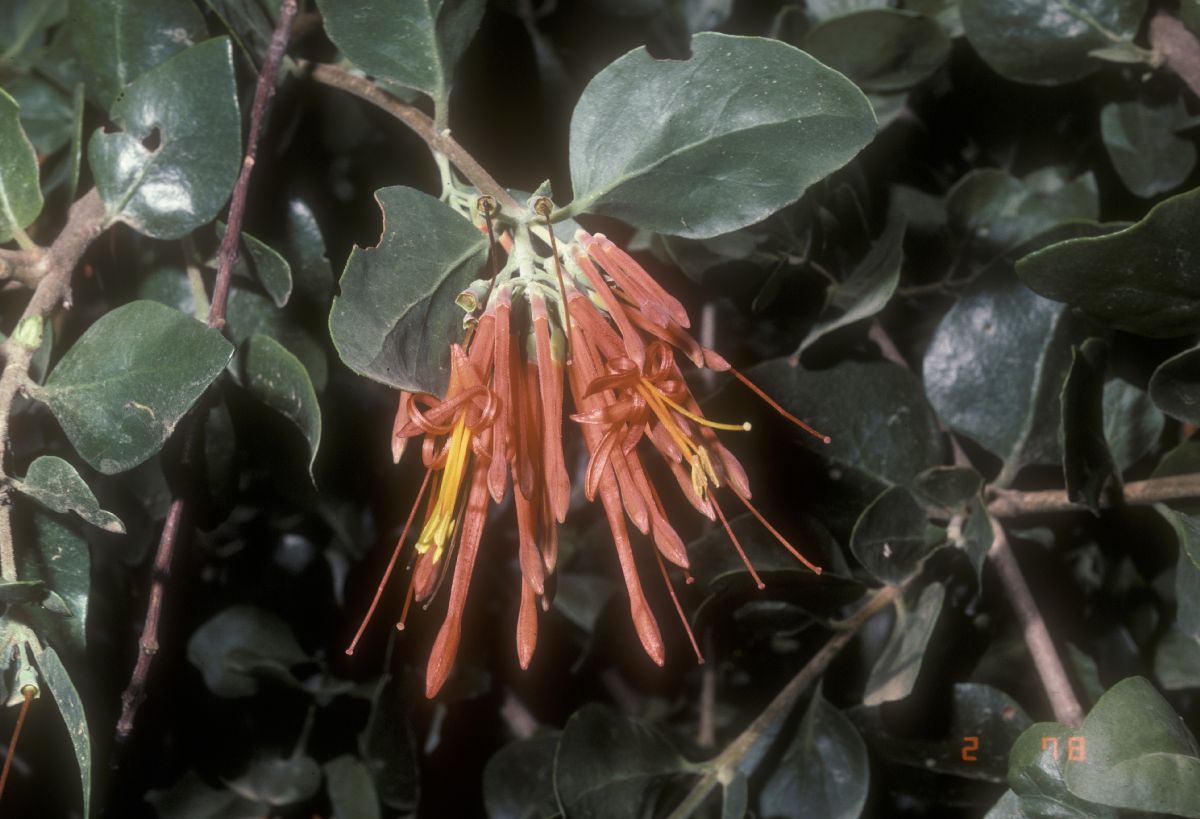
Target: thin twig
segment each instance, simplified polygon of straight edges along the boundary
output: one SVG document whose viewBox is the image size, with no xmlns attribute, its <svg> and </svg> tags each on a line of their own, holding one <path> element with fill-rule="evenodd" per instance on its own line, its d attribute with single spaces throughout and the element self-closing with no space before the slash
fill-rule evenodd
<svg viewBox="0 0 1200 819">
<path fill-rule="evenodd" d="M 219 252 L 219 267 L 207 323 L 218 330 L 224 326 L 231 277 L 240 238 L 250 175 L 253 169 L 257 146 L 272 96 L 279 67 L 297 9 L 297 0 L 284 0 L 280 6 L 279 17 L 268 52 L 258 76 L 252 107 L 246 154 L 231 200 L 226 230 Z M 158 650 L 158 630 L 166 588 L 176 547 L 186 532 L 187 504 L 186 492 L 181 491 L 173 498 L 155 553 L 148 607 L 139 644 L 139 654 L 129 682 L 122 696 L 122 712 L 116 728 L 118 741 L 124 741 L 131 734 L 137 711 L 145 697 L 145 690 L 154 657 Z M 183 463 L 185 471 L 190 468 L 193 453 L 199 442 L 200 422 L 194 412 L 180 432 L 185 436 Z"/>
<path fill-rule="evenodd" d="M 1054 646 L 1044 619 L 1026 582 L 1000 523 L 993 518 L 992 525 L 994 539 L 988 557 L 1000 576 L 1006 593 L 1021 624 L 1024 640 L 1029 650 L 1057 721 L 1070 726 L 1079 726 L 1083 719 L 1083 710 L 1072 689 L 1063 664 Z"/>
<path fill-rule="evenodd" d="M 1020 491 L 1014 490 L 994 489 L 988 504 L 988 514 L 998 518 L 1008 518 L 1030 514 L 1087 510 L 1084 504 L 1069 500 L 1065 490 Z M 1193 473 L 1132 482 L 1124 485 L 1123 502 L 1130 505 L 1148 505 L 1163 502 L 1193 499 L 1200 499 L 1200 474 Z M 1111 500 L 1106 497 L 1102 499 L 1102 506 L 1111 506 Z"/>
<path fill-rule="evenodd" d="M 1180 20 L 1160 9 L 1151 19 L 1149 30 L 1150 43 L 1155 57 L 1182 79 L 1196 96 L 1200 97 L 1200 42 L 1183 24 Z"/>
<path fill-rule="evenodd" d="M 231 198 L 226 230 L 218 251 L 218 270 L 208 322 L 209 327 L 220 329 L 225 325 L 225 312 L 233 267 L 236 262 L 250 179 L 255 164 L 258 144 L 267 113 L 274 95 L 280 62 L 287 44 L 291 25 L 297 11 L 297 0 L 285 0 L 280 6 L 279 18 L 262 68 L 258 76 L 251 111 L 246 153 Z"/>
<path fill-rule="evenodd" d="M 36 277 L 37 284 L 17 326 L 28 320 L 46 319 L 60 303 L 69 304 L 70 280 L 74 270 L 86 249 L 102 231 L 105 219 L 105 209 L 97 189 L 92 189 L 71 206 L 66 224 L 54 243 L 43 251 L 29 256 L 31 260 L 27 273 Z M 9 583 L 18 579 L 11 522 L 11 509 L 7 495 L 9 477 L 5 469 L 9 440 L 9 422 L 14 400 L 28 376 L 28 369 L 35 350 L 27 345 L 10 338 L 3 346 L 5 362 L 0 379 L 0 577 Z"/>
<path fill-rule="evenodd" d="M 471 184 L 483 194 L 493 196 L 506 210 L 517 212 L 526 209 L 514 198 L 460 145 L 451 137 L 448 131 L 438 131 L 432 119 L 417 108 L 404 102 L 382 90 L 371 81 L 332 65 L 297 61 L 300 68 L 309 70 L 311 77 L 318 82 L 350 93 L 379 107 L 409 127 L 433 150 L 446 156 Z"/>
<path fill-rule="evenodd" d="M 719 755 L 705 766 L 707 771 L 670 815 L 669 819 L 680 819 L 691 816 L 718 784 L 729 781 L 743 759 L 767 736 L 774 725 L 787 717 L 800 697 L 858 632 L 873 616 L 895 601 L 903 591 L 903 587 L 887 586 L 875 592 L 865 604 L 843 623 L 841 627 L 776 696 L 751 724 Z"/>
</svg>

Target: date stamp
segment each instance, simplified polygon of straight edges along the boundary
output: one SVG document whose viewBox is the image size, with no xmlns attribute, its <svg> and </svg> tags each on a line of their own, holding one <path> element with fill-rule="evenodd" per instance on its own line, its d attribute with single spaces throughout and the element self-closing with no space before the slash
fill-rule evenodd
<svg viewBox="0 0 1200 819">
<path fill-rule="evenodd" d="M 1086 738 L 1082 736 L 1071 736 L 1066 738 L 1066 762 L 1079 762 L 1086 761 Z M 964 736 L 961 751 L 962 760 L 968 762 L 977 762 L 981 743 L 979 736 Z M 1046 736 L 1041 739 L 1041 750 L 1050 750 L 1051 755 L 1056 761 L 1061 759 L 1061 752 L 1059 738 L 1054 736 Z"/>
</svg>

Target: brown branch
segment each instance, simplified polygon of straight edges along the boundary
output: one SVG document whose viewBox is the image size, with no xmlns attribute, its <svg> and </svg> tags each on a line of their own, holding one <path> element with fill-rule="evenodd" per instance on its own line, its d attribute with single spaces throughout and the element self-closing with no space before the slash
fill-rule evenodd
<svg viewBox="0 0 1200 819">
<path fill-rule="evenodd" d="M 1149 29 L 1150 44 L 1156 58 L 1182 79 L 1196 96 L 1200 97 L 1200 42 L 1183 24 L 1179 19 L 1160 9 L 1151 19 Z"/>
<path fill-rule="evenodd" d="M 704 767 L 708 769 L 670 815 L 669 819 L 680 819 L 691 816 L 720 782 L 727 782 L 746 756 L 768 735 L 775 724 L 787 717 L 800 697 L 871 618 L 895 601 L 904 590 L 902 586 L 887 586 L 875 592 L 862 607 L 846 620 L 824 645 L 785 686 L 751 724 L 713 760 Z"/>
<path fill-rule="evenodd" d="M 301 69 L 308 69 L 312 78 L 325 85 L 343 90 L 377 106 L 405 124 L 433 150 L 445 156 L 481 194 L 491 195 L 506 209 L 513 212 L 524 211 L 524 207 L 514 198 L 460 145 L 451 137 L 448 130 L 439 132 L 431 118 L 417 108 L 402 101 L 381 89 L 370 80 L 331 65 L 297 61 Z"/>
<path fill-rule="evenodd" d="M 998 489 L 993 491 L 988 506 L 989 514 L 1000 519 L 1032 514 L 1086 510 L 1085 504 L 1069 500 L 1065 490 L 1022 491 Z M 1123 503 L 1133 505 L 1148 505 L 1156 503 L 1200 498 L 1200 474 L 1186 474 L 1182 475 L 1147 479 L 1126 484 L 1123 493 Z M 1108 498 L 1102 498 L 1102 505 L 1110 505 Z"/>
<path fill-rule="evenodd" d="M 225 323 L 225 314 L 233 268 L 238 256 L 238 249 L 244 217 L 250 177 L 255 164 L 258 144 L 269 107 L 274 96 L 279 65 L 288 41 L 291 25 L 297 11 L 297 0 L 285 0 L 280 6 L 279 18 L 262 68 L 258 76 L 251 111 L 247 147 L 239 175 L 232 193 L 225 232 L 218 250 L 218 269 L 208 321 L 210 327 L 221 329 Z"/>
<path fill-rule="evenodd" d="M 250 176 L 253 170 L 258 142 L 274 91 L 280 63 L 289 38 L 290 28 L 297 11 L 297 0 L 283 0 L 269 49 L 258 76 L 252 107 L 246 154 L 232 195 L 227 226 L 219 251 L 219 265 L 208 321 L 210 327 L 219 329 L 224 326 L 231 277 L 241 233 Z M 173 499 L 156 549 L 151 580 L 150 597 L 139 645 L 139 654 L 129 682 L 122 696 L 122 712 L 116 728 L 118 742 L 126 740 L 132 731 L 137 711 L 145 697 L 145 690 L 154 657 L 158 650 L 158 628 L 175 549 L 186 529 L 187 505 L 186 495 L 181 490 Z M 180 432 L 185 436 L 183 459 L 184 471 L 190 470 L 192 454 L 198 445 L 200 422 L 194 413 Z"/>
<path fill-rule="evenodd" d="M 38 253 L 26 255 L 27 266 L 24 272 L 37 282 L 33 293 L 16 327 L 29 320 L 45 320 L 61 302 L 69 306 L 70 281 L 72 273 L 89 245 L 99 236 L 105 224 L 106 212 L 98 191 L 93 189 L 71 205 L 66 225 L 52 245 Z M 5 357 L 4 367 L 0 377 L 0 577 L 7 581 L 18 580 L 5 465 L 9 441 L 9 423 L 13 402 L 28 376 L 28 369 L 35 349 L 11 337 L 2 347 Z"/>
<path fill-rule="evenodd" d="M 992 519 L 994 541 L 987 555 L 1000 577 L 1007 595 L 1021 624 L 1024 640 L 1029 650 L 1057 721 L 1070 726 L 1079 726 L 1083 719 L 1083 710 L 1072 689 L 1064 667 L 1053 643 L 1043 617 L 1026 582 L 1000 523 Z"/>
<path fill-rule="evenodd" d="M 0 281 L 7 280 L 12 280 L 30 288 L 35 288 L 41 277 L 37 264 L 41 257 L 39 251 L 0 249 Z"/>
</svg>

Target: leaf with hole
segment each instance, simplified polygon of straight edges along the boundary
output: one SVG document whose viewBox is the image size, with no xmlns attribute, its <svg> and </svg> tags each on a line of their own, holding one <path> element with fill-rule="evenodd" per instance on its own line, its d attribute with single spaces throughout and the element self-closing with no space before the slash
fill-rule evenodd
<svg viewBox="0 0 1200 819">
<path fill-rule="evenodd" d="M 228 363 L 234 350 L 219 332 L 178 311 L 150 301 L 135 301 L 104 314 L 74 343 L 52 371 L 45 385 L 30 391 L 50 408 L 75 448 L 88 464 L 106 474 L 120 473 L 143 462 L 160 449 L 185 414 Z"/>
<path fill-rule="evenodd" d="M 583 92 L 572 116 L 570 135 L 570 167 L 575 199 L 567 209 L 571 214 L 592 213 L 615 217 L 639 228 L 693 238 L 709 238 L 757 222 L 798 199 L 804 189 L 846 164 L 874 137 L 876 122 L 868 100 L 852 83 L 803 52 L 778 41 L 703 32 L 693 37 L 689 60 L 654 60 L 643 47 L 628 53 L 598 73 Z"/>
<path fill-rule="evenodd" d="M 409 187 L 390 187 L 375 192 L 385 223 L 380 241 L 374 248 L 353 248 L 342 277 L 340 295 L 334 299 L 329 320 L 331 338 L 343 361 L 356 372 L 388 385 L 406 390 L 442 394 L 449 379 L 449 344 L 461 340 L 463 311 L 454 300 L 479 275 L 487 254 L 487 237 L 439 200 Z"/>
<path fill-rule="evenodd" d="M 181 52 L 137 78 L 113 105 L 109 116 L 122 129 L 108 134 L 102 128 L 93 133 L 89 146 L 89 163 L 111 220 L 119 220 L 155 239 L 178 239 L 212 220 L 228 199 L 240 167 L 241 127 L 230 41 L 225 37 L 212 39 Z"/>
</svg>

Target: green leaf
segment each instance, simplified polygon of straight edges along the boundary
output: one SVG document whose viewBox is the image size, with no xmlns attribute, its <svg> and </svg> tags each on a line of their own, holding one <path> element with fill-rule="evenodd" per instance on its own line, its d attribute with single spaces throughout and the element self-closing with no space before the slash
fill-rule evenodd
<svg viewBox="0 0 1200 819">
<path fill-rule="evenodd" d="M 805 434 L 799 438 L 832 461 L 850 467 L 890 484 L 906 484 L 921 472 L 941 462 L 940 440 L 935 420 L 916 377 L 905 368 L 890 362 L 845 362 L 827 370 L 809 370 L 789 364 L 787 359 L 773 359 L 749 370 L 746 376 L 788 410 L 833 439 L 828 446 Z"/>
<path fill-rule="evenodd" d="M 1008 780 L 1014 794 L 1019 800 L 1021 813 L 1017 816 L 1027 816 L 1031 819 L 1116 819 L 1117 811 L 1084 800 L 1070 792 L 1065 780 L 1065 772 L 1069 766 L 1087 764 L 1086 760 L 1068 760 L 1070 736 L 1079 736 L 1080 732 L 1056 723 L 1035 723 L 1019 736 L 1013 745 L 1009 758 Z"/>
<path fill-rule="evenodd" d="M 27 603 L 36 603 L 42 601 L 46 596 L 47 590 L 44 582 L 39 580 L 24 581 L 0 582 L 0 605 Z"/>
<path fill-rule="evenodd" d="M 1016 270 L 1023 282 L 1043 296 L 1068 303 L 1103 322 L 1122 330 L 1153 337 L 1172 337 L 1200 332 L 1200 280 L 1194 276 L 1192 259 L 1200 254 L 1200 233 L 1194 229 L 1200 217 L 1200 188 L 1161 201 L 1138 223 L 1109 235 L 1068 239 L 1029 254 L 1017 263 Z"/>
<path fill-rule="evenodd" d="M 1073 350 L 1073 359 L 1061 392 L 1061 417 L 1060 438 L 1062 443 L 1064 478 L 1067 495 L 1070 500 L 1083 503 L 1097 516 L 1105 499 L 1118 502 L 1123 496 L 1121 475 L 1109 450 L 1105 435 L 1103 398 L 1109 346 L 1104 339 L 1090 338 Z"/>
<path fill-rule="evenodd" d="M 947 194 L 946 209 L 949 222 L 954 229 L 985 246 L 1000 250 L 1011 248 L 1057 226 L 1076 220 L 1096 220 L 1099 214 L 1099 197 L 1095 177 L 1089 172 L 1068 181 L 1065 171 L 1051 166 L 1020 179 L 1000 170 L 986 168 L 972 170 L 959 179 Z"/>
<path fill-rule="evenodd" d="M 1200 347 L 1193 347 L 1168 359 L 1159 366 L 1152 375 L 1149 386 L 1149 394 L 1152 401 L 1161 411 L 1174 418 L 1193 424 L 1200 423 Z"/>
<path fill-rule="evenodd" d="M 278 252 L 265 243 L 243 230 L 240 237 L 245 254 L 239 254 L 238 267 L 242 267 L 246 262 L 244 255 L 248 255 L 253 269 L 253 275 L 278 307 L 283 307 L 288 301 L 293 288 L 292 273 L 288 261 Z M 227 227 L 225 223 L 217 220 L 217 236 L 219 240 L 224 238 Z M 238 273 L 249 275 L 248 271 L 243 269 Z"/>
<path fill-rule="evenodd" d="M 1105 147 L 1117 173 L 1128 189 L 1139 197 L 1147 198 L 1175 189 L 1187 179 L 1196 163 L 1197 151 L 1193 141 L 1176 136 L 1175 131 L 1188 116 L 1182 100 L 1177 98 L 1169 103 L 1158 105 L 1137 101 L 1107 103 L 1101 110 L 1101 133 Z"/>
<path fill-rule="evenodd" d="M 317 0 L 329 39 L 353 62 L 367 73 L 426 93 L 443 106 L 448 96 L 454 67 L 470 42 L 482 17 L 485 4 L 484 0 L 382 0 L 368 4 L 358 0 Z"/>
<path fill-rule="evenodd" d="M 559 813 L 554 791 L 553 770 L 555 756 L 560 734 L 556 731 L 537 735 L 505 745 L 489 759 L 483 774 L 483 796 L 485 808 L 490 819 L 547 819 Z"/>
<path fill-rule="evenodd" d="M 1185 633 L 1177 628 L 1170 628 L 1159 641 L 1154 652 L 1154 673 L 1162 688 L 1169 691 L 1200 688 L 1200 636 Z"/>
<path fill-rule="evenodd" d="M 925 651 L 937 623 L 945 595 L 945 587 L 940 583 L 935 582 L 923 587 L 918 596 L 913 590 L 897 601 L 895 621 L 887 643 L 869 674 L 864 693 L 863 705 L 873 706 L 906 698 L 912 691 L 918 677 Z"/>
<path fill-rule="evenodd" d="M 58 654 L 52 646 L 39 649 L 36 645 L 31 645 L 43 682 L 51 695 L 64 722 L 74 750 L 79 770 L 82 795 L 84 819 L 90 817 L 92 767 L 91 738 L 82 702 L 76 689 Z"/>
<path fill-rule="evenodd" d="M 1070 349 L 1063 306 L 1037 296 L 1015 280 L 1005 263 L 997 263 L 944 315 L 926 351 L 923 367 L 926 394 L 941 419 L 956 432 L 966 435 L 1002 459 L 1010 477 L 1024 464 L 1053 462 L 1058 459 L 1059 394 L 1069 361 Z"/>
<path fill-rule="evenodd" d="M 1195 739 L 1183 721 L 1147 680 L 1132 676 L 1115 685 L 1102 697 L 1084 720 L 1082 734 L 1086 740 L 1087 764 L 1067 765 L 1066 781 L 1072 794 L 1093 802 L 1114 807 L 1200 818 L 1200 756 Z"/>
<path fill-rule="evenodd" d="M 86 646 L 86 626 L 90 588 L 91 559 L 86 541 L 58 517 L 37 510 L 33 516 L 33 548 L 23 550 L 21 567 L 23 579 L 43 582 L 49 594 L 40 606 L 26 608 L 35 631 L 70 656 L 82 656 Z"/>
<path fill-rule="evenodd" d="M 212 220 L 226 202 L 240 168 L 241 129 L 230 41 L 224 37 L 212 39 L 178 54 L 137 78 L 114 103 L 109 116 L 122 130 L 107 134 L 102 128 L 93 133 L 89 146 L 89 162 L 111 219 L 123 221 L 140 232 L 157 239 L 178 239 Z"/>
<path fill-rule="evenodd" d="M 655 232 L 697 238 L 716 236 L 759 221 L 799 198 L 805 188 L 847 163 L 873 138 L 876 123 L 868 101 L 852 83 L 806 54 L 779 41 L 702 32 L 692 38 L 692 57 L 684 61 L 656 61 L 641 47 L 611 63 L 591 80 L 575 108 L 570 129 L 570 164 L 575 201 L 567 208 L 571 215 L 587 212 L 611 216 Z"/>
<path fill-rule="evenodd" d="M 33 222 L 41 212 L 43 200 L 39 184 L 39 171 L 36 153 L 21 125 L 19 105 L 10 95 L 0 88 L 0 243 L 7 242 Z"/>
<path fill-rule="evenodd" d="M 974 683 L 958 683 L 953 686 L 952 700 L 949 704 L 949 719 L 912 736 L 890 730 L 884 708 L 853 708 L 848 715 L 857 726 L 872 749 L 889 762 L 970 779 L 1001 783 L 1005 781 L 1010 749 L 1020 734 L 1031 725 L 1031 720 L 1019 703 L 1003 691 L 990 686 Z M 963 759 L 967 737 L 977 737 L 979 746 L 970 754 L 974 760 Z"/>
<path fill-rule="evenodd" d="M 328 363 L 324 347 L 313 335 L 290 320 L 269 298 L 234 286 L 230 291 L 227 313 L 226 330 L 231 340 L 240 348 L 245 346 L 254 335 L 270 336 L 290 351 L 304 366 L 317 392 L 323 391 L 328 381 Z M 231 367 L 230 372 L 237 380 L 242 375 L 237 367 Z"/>
<path fill-rule="evenodd" d="M 222 335 L 180 312 L 149 301 L 136 301 L 110 311 L 90 326 L 61 359 L 44 386 L 31 390 L 36 398 L 49 406 L 80 455 L 94 468 L 106 474 L 122 472 L 145 461 L 161 448 L 177 424 L 229 361 L 234 350 Z"/>
<path fill-rule="evenodd" d="M 1178 547 L 1178 554 L 1175 575 L 1176 605 L 1176 619 L 1173 627 L 1190 636 L 1200 637 L 1200 518 L 1173 510 L 1163 505 L 1156 505 L 1156 509 L 1172 528 L 1175 534 Z"/>
<path fill-rule="evenodd" d="M 1109 449 L 1118 468 L 1123 471 L 1127 469 L 1153 448 L 1162 434 L 1165 422 L 1163 414 L 1155 405 L 1150 394 L 1124 381 L 1115 378 L 1105 384 L 1103 397 L 1105 437 Z"/>
<path fill-rule="evenodd" d="M 331 819 L 380 819 L 381 815 L 378 798 L 369 771 L 360 759 L 349 755 L 343 755 L 326 762 L 323 766 L 332 812 Z"/>
<path fill-rule="evenodd" d="M 71 38 L 76 54 L 88 70 L 83 73 L 89 99 L 108 112 L 125 88 L 139 77 L 179 52 L 203 40 L 207 34 L 204 19 L 194 4 L 185 0 L 71 0 Z"/>
<path fill-rule="evenodd" d="M 992 68 L 1009 79 L 1032 84 L 1052 85 L 1075 81 L 1095 71 L 1101 65 L 1088 52 L 1111 45 L 1115 40 L 1133 40 L 1146 9 L 1146 0 L 961 0 L 960 9 L 966 38 Z"/>
<path fill-rule="evenodd" d="M 929 506 L 933 507 L 932 511 L 948 516 L 971 501 L 981 491 L 983 484 L 983 478 L 974 468 L 958 466 L 939 466 L 926 470 L 915 477 L 910 488 L 918 499 Z"/>
<path fill-rule="evenodd" d="M 796 731 L 778 764 L 762 785 L 759 814 L 774 817 L 820 816 L 824 819 L 857 819 L 865 804 L 869 789 L 870 769 L 866 746 L 854 725 L 841 711 L 826 701 L 819 687 L 811 699 Z"/>
<path fill-rule="evenodd" d="M 319 446 L 322 430 L 320 409 L 317 397 L 307 371 L 299 360 L 281 344 L 268 336 L 254 335 L 245 346 L 242 364 L 242 379 L 247 389 L 258 399 L 294 423 L 306 440 L 309 456 L 308 462 L 310 479 Z"/>
<path fill-rule="evenodd" d="M 146 800 L 157 811 L 159 816 L 174 819 L 261 819 L 263 812 L 261 805 L 244 799 L 230 790 L 211 788 L 194 771 L 190 770 L 170 788 L 150 790 L 146 795 Z"/>
<path fill-rule="evenodd" d="M 417 748 L 401 695 L 391 676 L 387 675 L 380 680 L 371 699 L 371 712 L 366 726 L 358 739 L 359 750 L 368 767 L 381 802 L 387 807 L 404 814 L 415 812 L 419 800 L 420 778 L 417 766 Z"/>
<path fill-rule="evenodd" d="M 391 187 L 375 192 L 384 216 L 384 227 L 377 247 L 352 249 L 341 280 L 341 294 L 334 299 L 330 315 L 330 335 L 343 361 L 358 373 L 399 389 L 442 394 L 449 379 L 449 344 L 462 338 L 462 311 L 453 300 L 476 278 L 486 258 L 487 238 L 441 201 L 411 188 Z"/>
<path fill-rule="evenodd" d="M 70 142 L 74 128 L 74 111 L 71 98 L 53 85 L 34 76 L 26 75 L 5 84 L 5 90 L 19 106 L 21 124 L 30 142 L 38 154 L 45 156 L 55 152 Z"/>
<path fill-rule="evenodd" d="M 616 714 L 602 706 L 590 704 L 575 712 L 565 725 L 554 762 L 555 790 L 564 815 L 577 819 L 602 819 L 646 815 L 662 788 L 673 776 L 690 771 L 691 766 L 656 729 L 637 720 Z"/>
<path fill-rule="evenodd" d="M 187 647 L 188 660 L 203 674 L 207 686 L 216 696 L 233 698 L 252 696 L 258 689 L 258 677 L 268 677 L 287 682 L 291 680 L 290 667 L 308 659 L 287 623 L 272 613 L 248 605 L 234 605 L 223 610 L 200 626 L 190 637 Z"/>
<path fill-rule="evenodd" d="M 73 512 L 89 523 L 110 532 L 124 534 L 126 529 L 120 519 L 111 513 L 101 509 L 96 497 L 72 465 L 66 461 L 53 456 L 40 456 L 31 463 L 24 478 L 14 481 L 14 485 L 17 490 L 54 512 L 64 513 Z"/>
<path fill-rule="evenodd" d="M 271 806 L 283 806 L 306 800 L 315 795 L 320 788 L 322 777 L 321 767 L 309 756 L 298 755 L 290 757 L 262 756 L 251 763 L 245 774 L 228 782 L 230 789 L 244 798 Z"/>
<path fill-rule="evenodd" d="M 66 10 L 66 0 L 10 0 L 0 5 L 0 64 L 16 71 L 26 71 L 46 50 L 46 31 L 61 22 Z"/>
<path fill-rule="evenodd" d="M 889 213 L 888 223 L 882 235 L 874 242 L 866 255 L 855 267 L 847 278 L 833 287 L 828 296 L 826 307 L 818 321 L 798 348 L 798 352 L 802 353 L 820 339 L 837 329 L 875 315 L 885 307 L 898 286 L 903 258 L 903 243 L 905 231 L 905 220 L 898 208 Z"/>
<path fill-rule="evenodd" d="M 872 576 L 888 584 L 899 585 L 916 573 L 936 545 L 925 537 L 928 524 L 924 511 L 910 492 L 902 487 L 891 487 L 873 500 L 856 522 L 851 537 L 851 551 Z"/>
<path fill-rule="evenodd" d="M 951 539 L 955 546 L 963 550 L 972 565 L 977 583 L 982 583 L 982 571 L 988 553 L 994 541 L 994 535 L 991 519 L 981 498 L 977 496 L 971 502 L 968 516 L 957 537 L 951 532 Z"/>
<path fill-rule="evenodd" d="M 289 262 L 297 292 L 303 296 L 322 305 L 327 304 L 332 295 L 335 283 L 333 272 L 326 254 L 325 242 L 320 227 L 310 206 L 303 199 L 293 198 L 288 203 L 285 237 L 282 252 Z"/>
<path fill-rule="evenodd" d="M 893 92 L 911 88 L 929 77 L 945 62 L 950 50 L 950 39 L 936 21 L 922 14 L 888 8 L 879 8 L 860 11 L 825 20 L 808 31 L 800 44 L 803 50 L 830 67 L 841 72 L 867 92 Z"/>
</svg>

